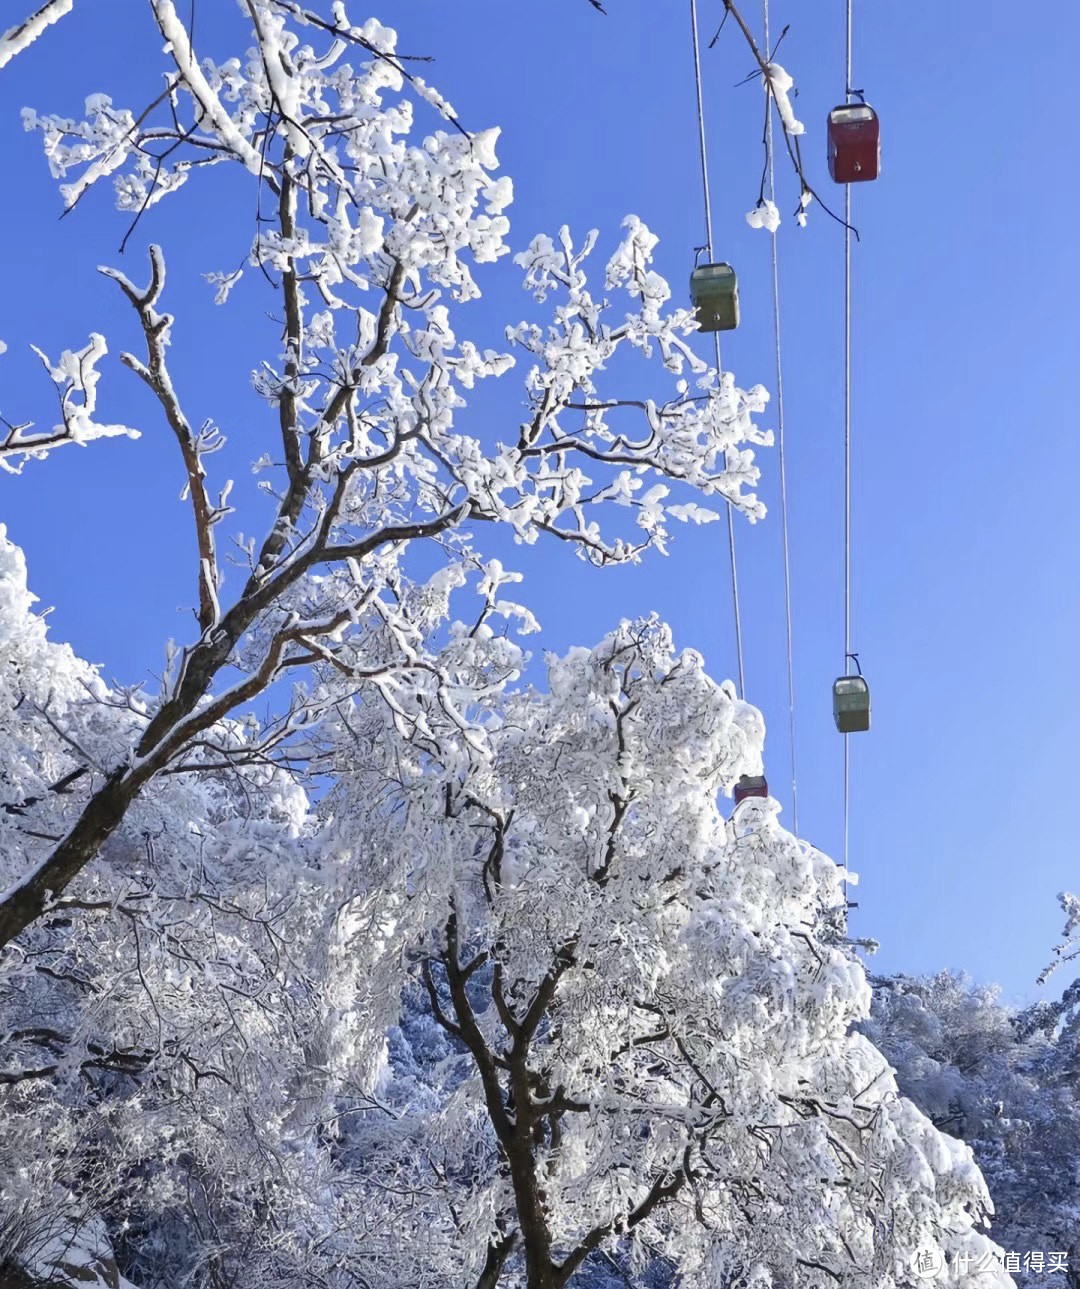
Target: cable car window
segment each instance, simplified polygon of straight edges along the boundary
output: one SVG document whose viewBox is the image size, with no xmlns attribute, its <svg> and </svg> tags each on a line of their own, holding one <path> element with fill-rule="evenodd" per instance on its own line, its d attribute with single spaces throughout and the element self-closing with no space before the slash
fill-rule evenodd
<svg viewBox="0 0 1080 1289">
<path fill-rule="evenodd" d="M 875 117 L 871 108 L 865 105 L 856 105 L 851 107 L 834 109 L 833 116 L 835 123 L 842 124 L 870 121 Z"/>
</svg>

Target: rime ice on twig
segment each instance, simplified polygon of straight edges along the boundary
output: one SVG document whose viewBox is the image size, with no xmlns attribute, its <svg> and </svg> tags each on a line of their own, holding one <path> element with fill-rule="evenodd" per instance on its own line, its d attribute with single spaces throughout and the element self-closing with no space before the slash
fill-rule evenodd
<svg viewBox="0 0 1080 1289">
<path fill-rule="evenodd" d="M 71 11 L 74 0 L 48 0 L 26 19 L 0 34 L 0 69 L 18 54 L 27 48 L 49 26 Z"/>
</svg>

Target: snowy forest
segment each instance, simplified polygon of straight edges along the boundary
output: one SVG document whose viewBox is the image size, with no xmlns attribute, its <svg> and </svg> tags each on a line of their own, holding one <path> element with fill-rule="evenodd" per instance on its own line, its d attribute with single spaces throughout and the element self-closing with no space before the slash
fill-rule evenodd
<svg viewBox="0 0 1080 1289">
<path fill-rule="evenodd" d="M 1040 1001 L 1018 1008 L 962 973 L 878 974 L 869 926 L 849 927 L 849 873 L 799 834 L 773 796 L 732 797 L 765 764 L 765 721 L 752 699 L 655 615 L 614 616 L 605 633 L 551 650 L 514 557 L 582 563 L 595 583 L 663 556 L 698 526 L 771 524 L 758 485 L 775 466 L 772 392 L 718 367 L 685 291 L 656 268 L 660 231 L 631 214 L 616 228 L 511 230 L 513 183 L 499 165 L 500 129 L 460 118 L 425 62 L 350 0 L 244 0 L 229 5 L 230 54 L 200 49 L 202 13 L 170 0 L 131 6 L 158 57 L 151 101 L 122 103 L 88 56 L 78 118 L 51 110 L 48 47 L 84 0 L 49 0 L 0 35 L 0 77 L 36 58 L 39 97 L 2 131 L 34 135 L 70 229 L 100 189 L 126 253 L 99 270 L 113 303 L 99 330 L 37 355 L 39 403 L 18 407 L 0 384 L 0 466 L 7 495 L 78 450 L 121 454 L 149 436 L 168 441 L 173 464 L 159 496 L 185 515 L 177 637 L 160 639 L 154 683 L 121 683 L 58 636 L 35 592 L 34 563 L 0 524 L 0 1288 L 15 1289 L 886 1289 L 930 1283 L 1080 1289 L 1080 898 L 1061 894 L 1062 936 L 1046 944 Z M 186 323 L 158 215 L 175 199 L 233 249 L 231 266 L 205 262 L 198 288 L 239 321 L 221 367 L 253 400 L 241 425 L 191 373 L 213 357 Z M 764 239 L 784 220 L 828 219 L 803 167 L 793 77 L 750 30 L 756 14 L 726 1 L 716 7 L 755 71 L 784 197 L 747 203 Z M 489 284 L 513 304 L 496 337 L 473 319 Z M 254 504 L 219 465 L 235 450 L 255 476 Z M 513 388 L 513 422 L 488 414 L 491 387 Z M 3 363 L 38 338 L 5 333 Z"/>
</svg>

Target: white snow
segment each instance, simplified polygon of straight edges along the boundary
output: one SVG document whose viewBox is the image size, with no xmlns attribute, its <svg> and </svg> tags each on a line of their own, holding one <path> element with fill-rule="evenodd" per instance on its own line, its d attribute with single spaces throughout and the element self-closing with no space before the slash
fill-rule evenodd
<svg viewBox="0 0 1080 1289">
<path fill-rule="evenodd" d="M 71 11 L 74 0 L 48 0 L 39 9 L 22 22 L 10 28 L 0 36 L 0 69 L 18 54 L 24 50 L 49 26 Z"/>
</svg>

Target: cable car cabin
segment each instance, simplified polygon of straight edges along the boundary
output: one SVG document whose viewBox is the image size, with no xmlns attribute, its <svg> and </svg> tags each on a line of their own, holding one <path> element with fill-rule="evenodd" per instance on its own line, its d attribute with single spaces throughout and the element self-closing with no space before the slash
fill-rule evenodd
<svg viewBox="0 0 1080 1289">
<path fill-rule="evenodd" d="M 836 183 L 846 184 L 877 179 L 880 167 L 880 136 L 879 119 L 873 108 L 865 103 L 839 105 L 830 112 L 828 119 L 828 162 L 830 174 Z"/>
<path fill-rule="evenodd" d="M 870 695 L 867 683 L 861 675 L 850 675 L 836 679 L 833 688 L 833 714 L 838 731 L 845 734 L 870 730 Z"/>
<path fill-rule="evenodd" d="M 736 806 L 749 797 L 767 798 L 769 794 L 767 782 L 765 776 L 754 776 L 742 775 L 734 787 L 734 802 Z"/>
<path fill-rule="evenodd" d="M 691 296 L 701 331 L 709 332 L 737 329 L 739 322 L 739 300 L 736 274 L 728 263 L 712 263 L 695 267 L 690 280 Z"/>
</svg>

